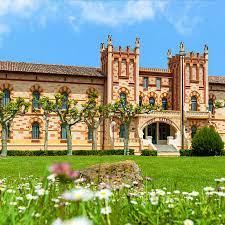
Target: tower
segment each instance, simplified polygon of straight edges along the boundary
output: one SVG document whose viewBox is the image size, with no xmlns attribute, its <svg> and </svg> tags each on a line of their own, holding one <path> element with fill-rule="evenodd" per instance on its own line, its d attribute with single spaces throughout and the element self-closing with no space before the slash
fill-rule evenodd
<svg viewBox="0 0 225 225">
<path fill-rule="evenodd" d="M 124 49 L 120 46 L 115 48 L 112 44 L 112 39 L 111 35 L 108 35 L 107 46 L 105 47 L 104 43 L 101 43 L 100 51 L 101 55 L 101 68 L 102 72 L 106 75 L 107 79 L 106 83 L 107 103 L 113 102 L 117 101 L 121 93 L 123 92 L 127 95 L 127 101 L 138 104 L 139 100 L 139 67 L 140 41 L 137 37 L 135 41 L 135 46 L 133 50 L 129 45 Z"/>
</svg>

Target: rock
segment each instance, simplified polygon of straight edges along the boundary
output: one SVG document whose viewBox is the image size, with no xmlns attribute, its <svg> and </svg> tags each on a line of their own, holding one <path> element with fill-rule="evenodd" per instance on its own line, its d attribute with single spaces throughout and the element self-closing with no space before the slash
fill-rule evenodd
<svg viewBox="0 0 225 225">
<path fill-rule="evenodd" d="M 126 161 L 111 163 L 104 163 L 96 165 L 94 165 L 80 171 L 81 176 L 87 179 L 88 182 L 93 182 L 97 184 L 104 183 L 111 186 L 111 187 L 115 187 L 119 185 L 124 184 L 139 186 L 140 187 L 143 183 L 143 179 L 141 175 L 141 171 L 139 167 L 135 162 L 130 160 L 126 160 Z"/>
</svg>

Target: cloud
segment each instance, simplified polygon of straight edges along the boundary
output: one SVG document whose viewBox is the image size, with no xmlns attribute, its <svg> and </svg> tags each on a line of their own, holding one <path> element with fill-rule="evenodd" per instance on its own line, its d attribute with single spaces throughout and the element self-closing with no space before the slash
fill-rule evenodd
<svg viewBox="0 0 225 225">
<path fill-rule="evenodd" d="M 77 17 L 84 22 L 89 22 L 108 26 L 113 27 L 118 26 L 122 26 L 125 24 L 129 24 L 131 25 L 137 22 L 141 22 L 147 20 L 153 20 L 157 12 L 163 11 L 168 1 L 159 1 L 161 0 L 155 1 L 142 0 L 134 1 L 123 1 L 125 2 L 117 1 L 108 2 L 98 1 L 94 2 L 88 1 L 84 1 L 70 0 L 70 4 L 73 8 L 74 15 L 78 15 Z"/>
<path fill-rule="evenodd" d="M 114 28 L 126 26 L 133 26 L 145 22 L 157 22 L 159 18 L 163 18 L 165 22 L 171 24 L 178 33 L 185 35 L 192 33 L 194 28 L 202 22 L 202 18 L 199 16 L 200 12 L 195 10 L 201 5 L 201 1 L 181 1 L 179 2 L 175 0 L 144 0 L 112 1 L 108 1 L 64 0 L 0 0 L 0 39 L 2 40 L 8 34 L 13 31 L 14 27 L 18 26 L 22 23 L 27 23 L 33 30 L 37 27 L 46 28 L 51 20 L 60 23 L 68 23 L 76 31 L 81 30 L 87 23 Z"/>
</svg>

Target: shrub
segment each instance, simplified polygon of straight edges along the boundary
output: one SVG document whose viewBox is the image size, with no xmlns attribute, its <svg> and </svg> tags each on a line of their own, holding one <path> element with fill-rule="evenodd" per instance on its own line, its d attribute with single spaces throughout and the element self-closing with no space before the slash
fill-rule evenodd
<svg viewBox="0 0 225 225">
<path fill-rule="evenodd" d="M 25 151 L 15 150 L 12 150 L 8 151 L 8 156 L 60 156 L 67 155 L 67 151 L 63 150 L 51 150 L 45 151 L 41 150 Z M 75 150 L 73 151 L 73 155 L 100 155 L 98 156 L 105 155 L 122 155 L 124 154 L 124 150 L 122 149 L 120 150 Z M 134 155 L 134 150 L 130 148 L 129 153 L 130 155 Z"/>
<path fill-rule="evenodd" d="M 193 155 L 200 156 L 208 156 L 221 155 L 222 151 L 224 147 L 224 143 L 221 138 L 218 132 L 216 132 L 214 128 L 209 127 L 205 127 L 203 128 L 198 130 L 192 140 L 192 147 Z"/>
<path fill-rule="evenodd" d="M 182 149 L 178 152 L 180 152 L 180 156 L 192 156 L 193 155 L 193 151 L 190 149 Z"/>
<path fill-rule="evenodd" d="M 155 150 L 142 150 L 141 152 L 141 156 L 157 156 L 157 151 Z"/>
</svg>

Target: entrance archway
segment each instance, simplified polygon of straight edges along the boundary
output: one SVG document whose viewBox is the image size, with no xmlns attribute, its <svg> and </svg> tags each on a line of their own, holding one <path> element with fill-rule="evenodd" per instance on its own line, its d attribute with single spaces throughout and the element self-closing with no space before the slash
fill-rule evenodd
<svg viewBox="0 0 225 225">
<path fill-rule="evenodd" d="M 149 139 L 149 137 L 152 137 L 152 142 L 153 144 L 157 144 L 164 145 L 168 143 L 168 137 L 173 137 L 173 139 L 175 139 L 177 130 L 176 131 L 175 127 L 170 124 L 164 122 L 158 121 L 159 122 L 154 122 L 147 125 L 142 129 L 143 137 L 143 139 Z"/>
</svg>

